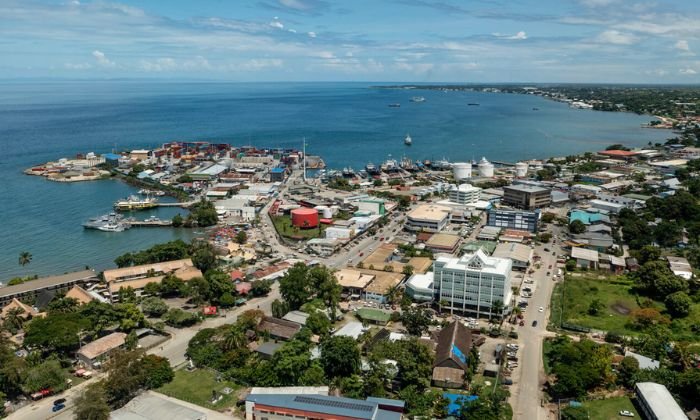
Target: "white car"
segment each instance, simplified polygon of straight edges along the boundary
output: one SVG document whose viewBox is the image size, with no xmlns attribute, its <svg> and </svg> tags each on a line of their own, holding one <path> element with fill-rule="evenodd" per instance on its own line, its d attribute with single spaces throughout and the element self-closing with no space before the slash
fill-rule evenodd
<svg viewBox="0 0 700 420">
<path fill-rule="evenodd" d="M 543 312 L 544 310 L 544 308 L 543 307 L 539 307 L 538 310 L 538 312 Z"/>
<path fill-rule="evenodd" d="M 627 410 L 623 410 L 619 412 L 620 417 L 621 416 L 628 417 L 634 417 L 634 413 L 631 412 Z"/>
</svg>

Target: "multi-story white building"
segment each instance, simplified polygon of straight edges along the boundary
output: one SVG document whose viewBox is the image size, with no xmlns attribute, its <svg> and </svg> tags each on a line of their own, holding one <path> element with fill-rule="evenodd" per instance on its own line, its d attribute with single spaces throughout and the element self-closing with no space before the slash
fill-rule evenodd
<svg viewBox="0 0 700 420">
<path fill-rule="evenodd" d="M 503 316 L 510 312 L 512 295 L 510 274 L 511 276 L 512 262 L 509 258 L 488 257 L 483 251 L 478 250 L 473 254 L 468 254 L 459 258 L 439 257 L 433 264 L 433 287 L 435 291 L 435 299 L 440 301 L 443 308 L 447 308 L 452 312 L 472 313 L 478 316 Z M 499 314 L 493 313 L 492 308 L 496 301 L 501 301 L 503 311 Z"/>
<path fill-rule="evenodd" d="M 419 206 L 407 215 L 407 220 L 405 224 L 405 229 L 412 231 L 440 232 L 449 222 L 451 208 L 446 206 L 432 204 Z"/>
<path fill-rule="evenodd" d="M 450 201 L 456 203 L 464 205 L 472 204 L 476 204 L 479 200 L 481 195 L 481 188 L 466 183 L 460 185 L 456 188 L 449 191 L 448 195 Z"/>
</svg>

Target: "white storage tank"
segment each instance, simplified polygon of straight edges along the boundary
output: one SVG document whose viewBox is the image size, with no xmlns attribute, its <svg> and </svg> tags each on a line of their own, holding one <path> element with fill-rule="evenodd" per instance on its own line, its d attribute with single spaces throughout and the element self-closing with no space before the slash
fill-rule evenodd
<svg viewBox="0 0 700 420">
<path fill-rule="evenodd" d="M 332 218 L 333 214 L 333 211 L 327 206 L 316 206 L 315 209 L 316 210 L 320 213 L 322 218 L 328 219 Z"/>
<path fill-rule="evenodd" d="M 528 171 L 528 164 L 525 162 L 517 162 L 515 166 L 516 176 L 521 178 L 526 176 Z"/>
<path fill-rule="evenodd" d="M 472 174 L 472 167 L 470 163 L 459 162 L 452 165 L 454 180 L 458 181 L 471 178 Z"/>
<path fill-rule="evenodd" d="M 478 168 L 479 176 L 482 177 L 493 177 L 494 175 L 494 165 L 488 161 L 485 157 L 482 157 L 482 158 L 478 164 Z"/>
</svg>

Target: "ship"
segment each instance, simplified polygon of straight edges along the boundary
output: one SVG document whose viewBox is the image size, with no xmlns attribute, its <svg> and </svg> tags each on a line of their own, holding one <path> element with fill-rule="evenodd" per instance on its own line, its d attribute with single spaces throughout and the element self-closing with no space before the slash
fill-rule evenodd
<svg viewBox="0 0 700 420">
<path fill-rule="evenodd" d="M 138 197 L 133 195 L 118 201 L 114 203 L 114 208 L 119 211 L 127 211 L 140 210 L 154 208 L 158 206 L 158 201 L 156 198 L 148 197 L 141 199 Z"/>
<path fill-rule="evenodd" d="M 407 134 L 404 140 L 404 144 L 408 146 L 412 145 L 412 139 L 409 134 Z"/>
<path fill-rule="evenodd" d="M 418 169 L 416 165 L 411 159 L 407 157 L 403 157 L 400 162 L 400 166 L 402 170 L 408 171 L 410 172 L 415 171 Z"/>
<path fill-rule="evenodd" d="M 350 167 L 344 167 L 342 171 L 342 176 L 346 178 L 352 178 L 356 175 L 355 174 L 354 170 Z"/>
<path fill-rule="evenodd" d="M 93 229 L 110 232 L 120 232 L 127 229 L 131 226 L 123 221 L 123 216 L 115 213 L 111 213 L 92 218 L 82 224 L 85 229 Z"/>
<path fill-rule="evenodd" d="M 393 159 L 391 159 L 391 155 L 389 155 L 389 157 L 386 161 L 382 163 L 381 168 L 382 172 L 394 172 L 399 170 L 399 167 L 397 161 Z"/>
<path fill-rule="evenodd" d="M 138 192 L 138 194 L 142 195 L 146 195 L 146 196 L 150 195 L 161 196 L 165 196 L 165 192 L 161 191 L 158 190 L 154 191 L 147 189 L 140 189 Z"/>
<path fill-rule="evenodd" d="M 468 106 L 480 106 L 480 104 L 478 103 L 468 103 Z"/>
<path fill-rule="evenodd" d="M 402 105 L 399 103 L 392 103 L 387 106 L 394 108 L 398 108 Z"/>
<path fill-rule="evenodd" d="M 368 174 L 373 175 L 379 174 L 380 172 L 380 170 L 374 163 L 370 162 L 365 166 L 365 170 L 366 170 Z"/>
<path fill-rule="evenodd" d="M 450 169 L 451 166 L 449 162 L 444 158 L 441 160 L 435 161 L 431 163 L 431 168 L 434 170 L 446 170 Z"/>
<path fill-rule="evenodd" d="M 411 102 L 421 103 L 419 102 L 424 102 L 426 99 L 424 97 L 420 96 L 415 96 L 410 99 Z"/>
</svg>

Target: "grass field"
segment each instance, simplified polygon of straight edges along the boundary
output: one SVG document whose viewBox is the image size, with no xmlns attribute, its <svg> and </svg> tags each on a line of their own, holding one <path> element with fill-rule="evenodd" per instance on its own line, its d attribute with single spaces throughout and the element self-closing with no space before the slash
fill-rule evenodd
<svg viewBox="0 0 700 420">
<path fill-rule="evenodd" d="M 623 276 L 602 276 L 596 273 L 589 273 L 580 277 L 574 276 L 567 276 L 566 280 L 557 284 L 552 296 L 550 321 L 552 326 L 559 327 L 562 322 L 598 330 L 615 332 L 627 335 L 637 335 L 637 331 L 629 327 L 630 315 L 634 310 L 639 309 L 636 296 L 633 292 L 634 283 Z M 700 324 L 700 303 L 694 303 L 688 317 L 674 320 L 670 326 L 674 339 L 692 342 L 697 342 L 697 335 L 692 332 L 691 327 Z M 592 315 L 588 313 L 590 305 L 596 298 L 602 305 L 598 314 Z M 665 306 L 662 302 L 654 301 L 653 306 L 661 312 L 665 313 Z M 642 296 L 639 301 L 649 298 Z"/>
<path fill-rule="evenodd" d="M 215 410 L 219 410 L 233 406 L 236 402 L 236 393 L 237 385 L 225 381 L 217 382 L 215 373 L 211 371 L 202 369 L 198 369 L 192 372 L 188 372 L 183 369 L 175 372 L 175 376 L 174 380 L 157 390 L 157 391 L 169 396 L 201 406 Z M 215 404 L 209 403 L 214 389 L 222 395 L 223 399 Z M 230 395 L 221 394 L 221 392 L 226 386 L 234 390 Z"/>
<path fill-rule="evenodd" d="M 297 240 L 305 240 L 315 238 L 323 237 L 323 232 L 327 226 L 323 224 L 319 224 L 320 228 L 300 229 L 292 226 L 290 217 L 286 216 L 273 216 L 271 218 L 277 232 L 284 237 Z"/>
<path fill-rule="evenodd" d="M 627 410 L 635 414 L 635 418 L 639 419 L 639 415 L 629 397 L 618 397 L 601 400 L 589 401 L 583 403 L 583 407 L 587 409 L 590 419 L 626 419 L 618 413 L 622 410 Z"/>
<path fill-rule="evenodd" d="M 626 327 L 631 312 L 639 308 L 634 295 L 630 292 L 633 286 L 632 282 L 622 277 L 608 277 L 604 279 L 599 279 L 592 275 L 584 277 L 570 277 L 556 285 L 551 304 L 552 310 L 551 321 L 554 325 L 559 326 L 560 321 L 599 330 L 622 332 L 628 334 L 635 334 Z M 602 304 L 602 308 L 597 315 L 591 315 L 587 312 L 591 304 L 597 298 Z"/>
</svg>

